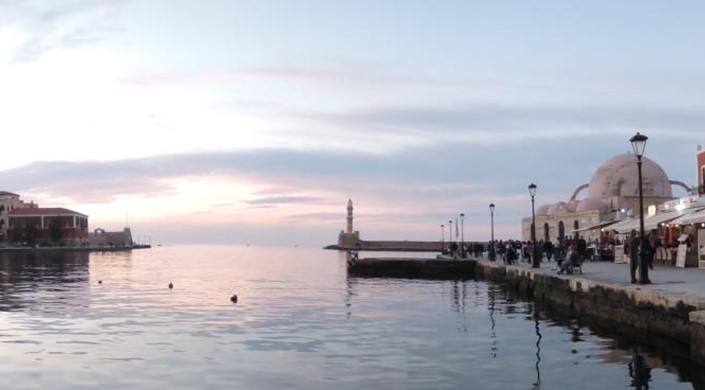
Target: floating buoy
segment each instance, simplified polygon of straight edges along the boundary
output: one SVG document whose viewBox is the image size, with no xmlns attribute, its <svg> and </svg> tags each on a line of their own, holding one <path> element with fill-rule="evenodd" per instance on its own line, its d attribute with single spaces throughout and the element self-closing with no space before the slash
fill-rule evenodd
<svg viewBox="0 0 705 390">
<path fill-rule="evenodd" d="M 235 295 L 232 295 L 230 299 L 232 303 L 237 303 L 238 299 L 238 297 L 235 293 Z"/>
<path fill-rule="evenodd" d="M 102 280 L 100 280 L 99 279 L 98 284 L 102 284 Z"/>
<path fill-rule="evenodd" d="M 174 286 L 172 282 L 170 282 L 168 286 L 169 289 L 173 289 Z"/>
</svg>

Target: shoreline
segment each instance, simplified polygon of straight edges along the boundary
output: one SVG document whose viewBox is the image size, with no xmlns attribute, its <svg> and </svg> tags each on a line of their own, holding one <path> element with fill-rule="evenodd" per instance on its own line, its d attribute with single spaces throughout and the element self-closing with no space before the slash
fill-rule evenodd
<svg viewBox="0 0 705 390">
<path fill-rule="evenodd" d="M 136 245 L 129 247 L 38 247 L 0 246 L 0 253 L 7 252 L 55 252 L 59 251 L 68 252 L 107 252 L 130 251 L 134 249 L 150 249 L 152 245 Z"/>
</svg>

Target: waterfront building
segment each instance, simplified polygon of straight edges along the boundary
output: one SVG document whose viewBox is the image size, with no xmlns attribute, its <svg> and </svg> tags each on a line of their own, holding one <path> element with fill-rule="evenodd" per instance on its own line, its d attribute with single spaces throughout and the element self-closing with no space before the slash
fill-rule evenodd
<svg viewBox="0 0 705 390">
<path fill-rule="evenodd" d="M 58 243 L 63 246 L 84 246 L 88 244 L 88 216 L 65 208 L 51 208 L 28 207 L 24 208 L 14 208 L 8 212 L 8 240 L 13 243 L 37 244 L 41 245 Z"/>
<path fill-rule="evenodd" d="M 700 145 L 698 145 L 697 157 L 697 164 L 698 170 L 697 168 L 698 186 L 698 194 L 701 196 L 705 195 L 705 149 Z"/>
<path fill-rule="evenodd" d="M 89 233 L 89 246 L 97 248 L 132 248 L 134 245 L 130 227 L 125 227 L 123 231 L 105 231 L 104 229 L 100 228 L 95 229 L 93 233 Z"/>
<path fill-rule="evenodd" d="M 638 216 L 639 196 L 636 158 L 631 152 L 612 157 L 599 166 L 588 183 L 582 184 L 576 188 L 569 200 L 539 206 L 535 214 L 536 220 L 536 239 L 546 241 L 562 241 L 568 239 L 576 239 L 581 235 L 586 240 L 606 240 L 610 230 L 606 227 L 630 216 Z M 676 185 L 690 191 L 689 187 L 682 182 L 671 180 L 660 166 L 650 158 L 642 157 L 643 193 L 645 212 L 647 207 L 654 207 L 674 199 L 672 186 Z M 522 240 L 530 240 L 531 216 L 522 219 Z M 587 190 L 587 196 L 580 199 L 580 195 Z"/>
<path fill-rule="evenodd" d="M 34 202 L 26 203 L 20 199 L 20 195 L 5 191 L 0 191 L 0 241 L 6 241 L 8 236 L 9 220 L 9 214 L 11 210 L 22 208 L 34 208 L 39 207 Z"/>
</svg>

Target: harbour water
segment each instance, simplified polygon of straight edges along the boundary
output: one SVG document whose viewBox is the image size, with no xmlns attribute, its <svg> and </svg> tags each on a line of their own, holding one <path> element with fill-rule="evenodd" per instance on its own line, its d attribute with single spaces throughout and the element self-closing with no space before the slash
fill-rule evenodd
<svg viewBox="0 0 705 390">
<path fill-rule="evenodd" d="M 14 388 L 81 389 L 227 388 L 232 389 L 473 389 L 614 389 L 625 388 L 680 389 L 705 389 L 705 370 L 679 357 L 677 349 L 667 350 L 628 339 L 584 321 L 545 310 L 539 304 L 519 299 L 495 284 L 471 280 L 445 281 L 348 278 L 342 253 L 306 248 L 266 248 L 235 246 L 174 246 L 129 252 L 85 253 L 0 254 L 0 377 Z M 236 305 L 229 300 L 234 293 L 239 296 Z"/>
</svg>

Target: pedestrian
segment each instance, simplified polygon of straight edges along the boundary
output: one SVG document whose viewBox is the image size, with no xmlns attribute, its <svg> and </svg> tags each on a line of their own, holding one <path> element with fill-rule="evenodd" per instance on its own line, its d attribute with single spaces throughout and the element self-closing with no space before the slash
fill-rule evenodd
<svg viewBox="0 0 705 390">
<path fill-rule="evenodd" d="M 639 251 L 639 245 L 640 245 L 636 230 L 632 230 L 629 237 L 625 241 L 625 254 L 629 255 L 630 267 L 630 271 L 631 283 L 635 284 L 638 282 L 636 276 L 636 270 L 638 266 L 639 261 L 638 257 Z"/>
</svg>

